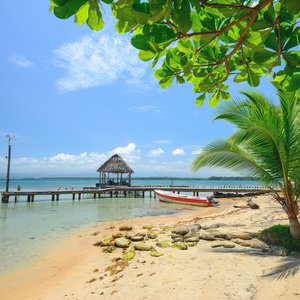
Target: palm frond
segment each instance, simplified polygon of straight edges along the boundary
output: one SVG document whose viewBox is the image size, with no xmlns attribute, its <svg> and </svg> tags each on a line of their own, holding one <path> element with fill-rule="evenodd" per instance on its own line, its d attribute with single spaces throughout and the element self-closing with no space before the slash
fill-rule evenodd
<svg viewBox="0 0 300 300">
<path fill-rule="evenodd" d="M 225 141 L 217 141 L 205 147 L 200 156 L 196 158 L 192 166 L 194 171 L 206 166 L 221 167 L 252 176 L 259 176 L 264 182 L 279 185 L 283 182 L 283 187 L 287 187 L 291 179 L 295 182 L 300 182 L 300 113 L 299 102 L 294 95 L 285 93 L 279 92 L 280 102 L 280 106 L 276 106 L 262 95 L 258 93 L 249 91 L 242 94 L 246 97 L 245 101 L 236 101 L 220 108 L 219 115 L 215 118 L 225 120 L 235 125 L 239 130 Z"/>
<path fill-rule="evenodd" d="M 244 175 L 258 177 L 267 184 L 278 185 L 278 181 L 275 179 L 251 157 L 251 154 L 232 141 L 233 140 L 227 139 L 229 140 L 218 140 L 202 149 L 202 153 L 195 159 L 192 165 L 192 169 L 196 171 L 203 167 L 220 167 L 234 171 L 239 172 Z"/>
<path fill-rule="evenodd" d="M 288 177 L 297 178 L 300 173 L 300 163 L 299 165 L 300 157 L 300 112 L 297 99 L 294 94 L 290 93 L 284 93 L 281 91 L 277 91 L 280 99 L 280 105 L 282 113 L 281 118 L 283 125 L 284 130 L 282 132 L 280 138 L 282 141 L 282 147 L 285 154 L 287 163 L 286 167 L 289 171 Z"/>
</svg>

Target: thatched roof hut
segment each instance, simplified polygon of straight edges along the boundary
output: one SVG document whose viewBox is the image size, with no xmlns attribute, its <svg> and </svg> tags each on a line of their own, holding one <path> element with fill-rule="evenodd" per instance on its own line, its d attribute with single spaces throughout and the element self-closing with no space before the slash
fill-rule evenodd
<svg viewBox="0 0 300 300">
<path fill-rule="evenodd" d="M 135 172 L 128 166 L 128 164 L 117 154 L 115 154 L 112 156 L 96 170 L 99 172 L 99 184 L 102 185 L 131 185 L 131 174 Z M 126 175 L 127 173 L 127 179 L 126 177 L 125 173 Z"/>
</svg>

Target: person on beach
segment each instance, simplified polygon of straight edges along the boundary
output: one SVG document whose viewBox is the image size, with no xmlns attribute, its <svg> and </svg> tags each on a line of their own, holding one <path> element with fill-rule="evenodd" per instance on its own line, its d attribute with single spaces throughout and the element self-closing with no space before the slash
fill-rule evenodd
<svg viewBox="0 0 300 300">
<path fill-rule="evenodd" d="M 21 191 L 21 188 L 19 184 L 17 187 L 17 191 Z"/>
</svg>

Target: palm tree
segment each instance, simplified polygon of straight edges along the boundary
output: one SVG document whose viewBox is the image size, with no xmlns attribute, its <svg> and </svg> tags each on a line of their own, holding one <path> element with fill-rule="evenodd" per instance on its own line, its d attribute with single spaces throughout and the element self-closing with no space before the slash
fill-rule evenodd
<svg viewBox="0 0 300 300">
<path fill-rule="evenodd" d="M 300 238 L 299 207 L 297 202 L 300 196 L 300 113 L 298 101 L 294 95 L 285 92 L 277 91 L 281 105 L 277 106 L 268 101 L 262 94 L 255 92 L 247 92 L 241 93 L 247 98 L 243 101 L 238 101 L 227 104 L 220 108 L 220 114 L 214 119 L 220 119 L 225 120 L 235 125 L 238 130 L 230 137 L 224 140 L 218 140 L 208 145 L 202 150 L 200 155 L 194 161 L 192 167 L 194 171 L 206 166 L 217 167 L 221 167 L 242 173 L 242 174 L 257 177 L 269 187 L 273 194 L 275 199 L 281 204 L 287 215 L 290 225 L 290 233 L 293 238 Z M 277 192 L 270 186 L 275 186 L 279 188 L 281 192 Z"/>
</svg>

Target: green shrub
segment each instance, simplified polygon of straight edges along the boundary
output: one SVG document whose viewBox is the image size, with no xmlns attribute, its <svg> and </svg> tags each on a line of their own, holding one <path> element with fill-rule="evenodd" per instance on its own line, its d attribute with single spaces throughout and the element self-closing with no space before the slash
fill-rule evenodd
<svg viewBox="0 0 300 300">
<path fill-rule="evenodd" d="M 290 233 L 290 227 L 287 225 L 275 225 L 262 231 L 259 235 L 260 239 L 261 239 L 267 243 L 274 245 L 281 246 L 282 246 L 286 249 L 288 254 L 292 252 L 292 251 L 296 251 L 300 252 L 300 239 L 293 239 Z"/>
</svg>

